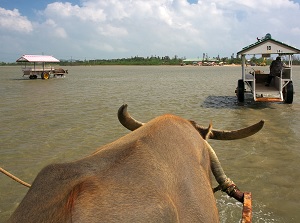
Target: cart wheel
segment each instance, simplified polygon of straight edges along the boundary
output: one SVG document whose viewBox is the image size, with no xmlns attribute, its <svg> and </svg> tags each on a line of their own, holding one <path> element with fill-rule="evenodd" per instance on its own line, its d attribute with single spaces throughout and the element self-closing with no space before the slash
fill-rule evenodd
<svg viewBox="0 0 300 223">
<path fill-rule="evenodd" d="M 245 82 L 241 79 L 239 79 L 238 82 L 237 93 L 237 97 L 239 102 L 244 102 L 244 86 L 245 88 L 244 83 Z"/>
<path fill-rule="evenodd" d="M 44 79 L 49 79 L 49 73 L 48 72 L 44 72 L 41 74 L 41 78 Z"/>
<path fill-rule="evenodd" d="M 293 89 L 293 85 L 292 81 L 290 82 L 284 87 L 283 92 L 283 96 L 285 103 L 292 104 L 293 100 L 293 93 L 294 93 Z"/>
</svg>

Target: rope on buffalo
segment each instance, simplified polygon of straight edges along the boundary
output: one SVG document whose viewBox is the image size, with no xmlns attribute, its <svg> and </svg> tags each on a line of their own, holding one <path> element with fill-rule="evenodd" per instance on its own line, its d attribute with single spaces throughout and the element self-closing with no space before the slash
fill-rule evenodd
<svg viewBox="0 0 300 223">
<path fill-rule="evenodd" d="M 0 167 L 0 172 L 1 172 L 6 175 L 12 179 L 25 186 L 30 188 L 31 186 L 31 185 L 23 181 L 7 171 Z"/>
<path fill-rule="evenodd" d="M 220 190 L 223 190 L 221 191 L 228 193 L 226 194 L 230 194 L 234 188 L 235 186 L 236 188 L 236 186 L 233 181 L 228 178 L 223 183 L 218 185 L 218 186 L 213 189 L 214 192 L 216 192 Z"/>
<path fill-rule="evenodd" d="M 229 196 L 234 198 L 242 203 L 244 202 L 244 193 L 240 191 L 233 181 L 228 178 L 227 177 L 226 181 L 221 184 L 220 183 L 217 187 L 213 188 L 213 193 L 214 193 L 220 190 L 227 193 Z"/>
</svg>

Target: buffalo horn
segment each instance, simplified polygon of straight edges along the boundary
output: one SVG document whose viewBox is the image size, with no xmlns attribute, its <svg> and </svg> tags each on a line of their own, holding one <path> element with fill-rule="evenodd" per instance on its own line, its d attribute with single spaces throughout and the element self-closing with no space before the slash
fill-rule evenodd
<svg viewBox="0 0 300 223">
<path fill-rule="evenodd" d="M 118 111 L 118 118 L 121 124 L 126 128 L 132 131 L 133 131 L 145 124 L 136 120 L 132 117 L 130 115 L 127 111 L 127 104 L 125 104 L 121 106 Z"/>
<path fill-rule="evenodd" d="M 210 129 L 199 125 L 193 121 L 190 121 L 202 136 L 204 139 L 208 138 L 218 140 L 232 140 L 239 139 L 243 138 L 248 137 L 256 133 L 260 130 L 261 130 L 264 124 L 264 120 L 262 120 L 257 123 L 253 125 L 241 129 L 235 130 L 230 131 L 213 129 L 209 130 Z M 207 135 L 208 133 L 209 131 L 209 135 Z"/>
</svg>

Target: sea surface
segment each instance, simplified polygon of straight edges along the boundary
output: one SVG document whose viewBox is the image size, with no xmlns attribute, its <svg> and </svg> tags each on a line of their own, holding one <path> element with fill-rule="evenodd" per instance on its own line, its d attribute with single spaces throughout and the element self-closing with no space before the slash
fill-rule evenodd
<svg viewBox="0 0 300 223">
<path fill-rule="evenodd" d="M 0 166 L 28 183 L 32 183 L 38 172 L 48 164 L 77 160 L 90 154 L 101 146 L 129 133 L 117 120 L 117 110 L 124 103 L 128 103 L 128 110 L 135 119 L 146 122 L 162 114 L 171 113 L 196 121 L 207 127 L 211 121 L 215 129 L 232 130 L 242 128 L 264 119 L 266 124 L 261 131 L 248 138 L 231 141 L 208 140 L 216 152 L 228 177 L 232 179 L 242 191 L 251 191 L 253 199 L 253 223 L 267 222 L 290 223 L 299 221 L 300 217 L 300 115 L 300 67 L 293 67 L 294 97 L 294 104 L 274 103 L 255 103 L 249 98 L 242 104 L 238 103 L 234 92 L 241 75 L 241 66 L 208 67 L 188 66 L 77 66 L 63 67 L 69 70 L 69 74 L 64 78 L 30 80 L 22 76 L 21 67 L 5 67 L 0 67 Z M 0 222 L 5 222 L 25 195 L 28 189 L 0 173 Z M 222 192 L 215 193 L 221 221 L 225 223 L 240 222 L 243 206 Z M 212 184 L 216 186 L 215 179 Z"/>
</svg>

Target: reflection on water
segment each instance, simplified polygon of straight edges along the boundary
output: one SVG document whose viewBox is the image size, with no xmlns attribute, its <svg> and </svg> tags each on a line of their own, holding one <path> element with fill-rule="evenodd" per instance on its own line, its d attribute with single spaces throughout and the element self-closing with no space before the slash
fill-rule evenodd
<svg viewBox="0 0 300 223">
<path fill-rule="evenodd" d="M 225 96 L 209 95 L 204 101 L 202 106 L 205 108 L 210 108 L 221 109 L 223 108 L 234 109 L 238 108 L 238 103 L 236 99 L 236 96 Z"/>
<path fill-rule="evenodd" d="M 0 67 L 0 124 L 0 165 L 30 183 L 45 165 L 56 162 L 64 162 L 78 159 L 92 153 L 95 149 L 128 133 L 118 122 L 116 114 L 120 105 L 127 102 L 131 115 L 144 122 L 164 113 L 171 113 L 196 121 L 202 125 L 208 125 L 211 120 L 215 129 L 237 129 L 253 124 L 262 119 L 266 120 L 265 127 L 259 133 L 246 139 L 231 141 L 209 141 L 216 152 L 227 174 L 239 187 L 242 191 L 251 191 L 253 198 L 253 222 L 293 222 L 300 218 L 299 209 L 300 161 L 299 140 L 300 124 L 300 99 L 297 94 L 299 91 L 300 67 L 294 67 L 294 102 L 291 106 L 283 103 L 258 103 L 248 100 L 242 104 L 237 102 L 234 92 L 241 73 L 241 67 L 150 66 L 103 66 L 99 67 L 68 67 L 69 74 L 66 78 L 45 80 L 28 80 L 21 77 L 20 67 Z M 27 189 L 4 176 L 0 174 L 0 222 L 5 221 L 27 192 Z M 222 222 L 239 222 L 241 215 L 241 205 L 218 191 L 216 197 Z"/>
<path fill-rule="evenodd" d="M 270 103 L 262 103 L 253 101 L 252 97 L 245 98 L 247 99 L 242 103 L 241 103 L 236 100 L 236 96 L 225 96 L 209 95 L 204 101 L 202 105 L 201 106 L 205 108 L 224 109 L 239 109 L 244 106 L 244 107 L 249 108 L 256 109 L 260 109 L 271 108 Z M 279 102 L 281 103 L 276 103 L 279 104 L 284 104 L 284 102 Z"/>
</svg>

